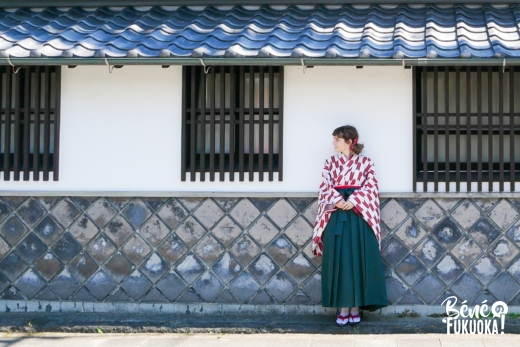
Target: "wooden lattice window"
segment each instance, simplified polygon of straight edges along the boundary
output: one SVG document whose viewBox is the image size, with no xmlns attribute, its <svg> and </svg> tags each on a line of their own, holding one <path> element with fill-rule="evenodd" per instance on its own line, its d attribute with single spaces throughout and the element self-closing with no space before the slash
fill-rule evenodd
<svg viewBox="0 0 520 347">
<path fill-rule="evenodd" d="M 230 181 L 234 181 L 236 174 L 241 182 L 247 174 L 249 181 L 253 181 L 258 174 L 258 181 L 263 181 L 266 174 L 271 182 L 277 177 L 281 182 L 283 175 L 282 155 L 283 151 L 283 67 L 269 66 L 214 66 L 205 71 L 203 66 L 183 66 L 182 144 L 182 160 L 181 178 L 184 182 L 189 172 L 191 181 L 197 180 L 197 173 L 200 181 L 204 181 L 208 172 L 210 181 L 214 181 L 217 172 L 220 181 L 224 181 L 227 174 Z"/>
<path fill-rule="evenodd" d="M 61 68 L 54 66 L 38 67 L 40 66 L 22 67 L 1 66 L 0 71 L 0 91 L 1 103 L 0 126 L 0 170 L 5 181 L 12 180 L 19 181 L 22 175 L 25 182 L 31 179 L 35 181 L 40 180 L 40 173 L 44 181 L 48 181 L 51 171 L 54 182 L 59 179 L 59 133 L 60 111 L 60 80 Z"/>
<path fill-rule="evenodd" d="M 448 191 L 453 190 L 480 191 L 484 190 L 515 191 L 515 182 L 520 181 L 520 68 L 514 67 L 466 67 L 417 67 L 413 70 L 414 90 L 413 98 L 414 102 L 413 167 L 414 190 L 438 191 L 440 187 Z"/>
</svg>

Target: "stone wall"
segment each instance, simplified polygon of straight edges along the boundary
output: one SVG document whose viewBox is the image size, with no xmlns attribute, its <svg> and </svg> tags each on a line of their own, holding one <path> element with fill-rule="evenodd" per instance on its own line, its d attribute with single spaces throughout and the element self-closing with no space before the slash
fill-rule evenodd
<svg viewBox="0 0 520 347">
<path fill-rule="evenodd" d="M 271 305 L 282 304 L 319 305 L 321 300 L 320 259 L 312 256 L 310 246 L 312 227 L 317 207 L 316 199 L 292 198 L 167 198 L 1 197 L 0 205 L 0 300 L 53 301 L 73 302 L 206 303 Z M 411 199 L 382 199 L 382 255 L 384 262 L 389 300 L 392 305 L 438 305 L 446 296 L 455 295 L 469 303 L 492 302 L 499 299 L 513 305 L 520 305 L 520 199 Z"/>
</svg>

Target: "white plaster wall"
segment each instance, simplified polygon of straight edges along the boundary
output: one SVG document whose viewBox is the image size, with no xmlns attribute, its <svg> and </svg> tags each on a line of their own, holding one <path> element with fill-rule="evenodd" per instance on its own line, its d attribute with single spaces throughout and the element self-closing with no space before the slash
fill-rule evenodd
<svg viewBox="0 0 520 347">
<path fill-rule="evenodd" d="M 365 153 L 375 161 L 381 192 L 412 192 L 412 113 L 411 71 L 398 67 L 366 67 L 362 70 L 351 67 L 316 67 L 303 73 L 300 67 L 285 67 L 284 124 L 284 181 L 244 182 L 180 182 L 181 110 L 181 67 L 164 68 L 158 67 L 126 66 L 109 74 L 106 67 L 80 66 L 74 69 L 62 68 L 62 95 L 60 175 L 60 182 L 0 182 L 0 190 L 83 191 L 167 191 L 246 192 L 312 192 L 317 190 L 321 177 L 321 169 L 325 158 L 333 154 L 331 133 L 335 127 L 346 124 L 356 125 L 360 133 L 360 142 L 365 143 Z"/>
</svg>

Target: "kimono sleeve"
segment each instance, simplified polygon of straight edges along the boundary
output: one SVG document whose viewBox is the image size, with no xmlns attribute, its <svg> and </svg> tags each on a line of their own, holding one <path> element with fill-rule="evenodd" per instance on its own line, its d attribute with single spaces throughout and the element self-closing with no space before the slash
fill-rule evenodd
<svg viewBox="0 0 520 347">
<path fill-rule="evenodd" d="M 362 184 L 361 183 L 361 188 L 354 192 L 348 199 L 349 202 L 353 203 L 355 207 L 374 208 L 368 205 L 372 202 L 376 202 L 376 205 L 379 206 L 379 199 L 378 182 L 376 176 L 373 162 L 369 160 L 363 172 L 364 180 Z"/>
<path fill-rule="evenodd" d="M 331 170 L 333 164 L 331 160 L 326 160 L 324 166 L 322 174 L 322 182 L 319 188 L 319 197 L 318 202 L 321 208 L 325 208 L 326 205 L 330 205 L 334 206 L 335 204 L 344 200 L 343 196 L 339 192 L 334 189 L 334 185 L 332 181 L 332 177 Z"/>
</svg>

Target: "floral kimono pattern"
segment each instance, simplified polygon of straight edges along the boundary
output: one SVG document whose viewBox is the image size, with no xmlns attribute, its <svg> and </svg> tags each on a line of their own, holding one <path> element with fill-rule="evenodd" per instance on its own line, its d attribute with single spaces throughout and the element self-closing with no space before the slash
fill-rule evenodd
<svg viewBox="0 0 520 347">
<path fill-rule="evenodd" d="M 380 231 L 380 212 L 378 184 L 375 174 L 373 162 L 367 156 L 354 154 L 350 158 L 346 158 L 342 153 L 326 160 L 322 173 L 323 179 L 319 189 L 318 211 L 314 227 L 312 251 L 317 256 L 321 256 L 323 249 L 323 233 L 331 215 L 337 209 L 334 205 L 343 200 L 343 196 L 335 190 L 334 186 L 357 186 L 361 187 L 352 194 L 348 199 L 355 206 L 353 211 L 358 214 L 367 222 L 374 232 L 379 245 L 381 240 Z"/>
</svg>

